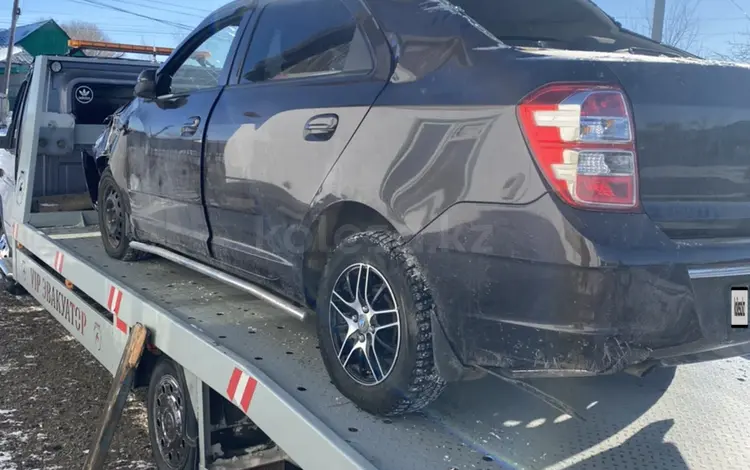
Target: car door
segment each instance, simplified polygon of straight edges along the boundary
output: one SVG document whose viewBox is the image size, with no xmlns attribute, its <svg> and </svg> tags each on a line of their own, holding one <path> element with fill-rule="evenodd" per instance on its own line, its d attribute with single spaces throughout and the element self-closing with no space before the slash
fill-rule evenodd
<svg viewBox="0 0 750 470">
<path fill-rule="evenodd" d="M 205 200 L 212 233 L 211 246 L 214 256 L 227 266 L 282 286 L 290 281 L 292 268 L 303 253 L 304 231 L 299 225 L 322 181 L 352 136 L 387 81 L 390 69 L 390 58 L 382 36 L 360 2 L 344 0 L 277 0 L 267 4 L 256 16 L 252 37 L 243 61 L 236 71 L 236 81 L 227 87 L 218 102 L 208 126 L 205 171 Z"/>
<path fill-rule="evenodd" d="M 11 121 L 5 130 L 5 134 L 0 140 L 0 176 L 0 216 L 0 232 L 10 233 L 11 225 L 11 208 L 13 204 L 13 194 L 15 190 L 16 174 L 20 153 L 20 138 L 28 88 L 29 80 L 27 79 L 20 85 L 16 98 L 12 114 Z"/>
<path fill-rule="evenodd" d="M 227 17 L 214 18 L 186 39 L 159 71 L 157 77 L 157 97 L 153 99 L 141 99 L 127 119 L 128 149 L 127 182 L 133 223 L 143 237 L 187 254 L 208 258 L 209 231 L 203 207 L 202 192 L 201 163 L 206 125 L 212 109 L 226 82 L 233 55 L 233 46 L 244 14 L 239 11 Z"/>
</svg>

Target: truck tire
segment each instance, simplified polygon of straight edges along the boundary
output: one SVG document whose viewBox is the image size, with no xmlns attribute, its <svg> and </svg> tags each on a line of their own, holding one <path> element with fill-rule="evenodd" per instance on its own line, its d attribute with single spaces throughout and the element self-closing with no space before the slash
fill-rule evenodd
<svg viewBox="0 0 750 470">
<path fill-rule="evenodd" d="M 28 295 L 26 289 L 13 278 L 8 278 L 1 274 L 0 275 L 0 289 L 1 289 L 10 294 L 16 296 Z M 0 240 L 4 236 L 4 232 L 2 215 L 2 211 L 0 209 Z M 8 246 L 8 252 L 12 257 L 12 249 Z M 8 244 L 7 238 L 5 238 L 3 242 Z M 8 260 L 13 259 L 9 257 Z"/>
<path fill-rule="evenodd" d="M 198 424 L 193 410 L 184 376 L 180 368 L 171 359 L 161 356 L 153 369 L 149 385 L 147 397 L 149 438 L 155 462 L 159 470 L 198 470 Z"/>
<path fill-rule="evenodd" d="M 320 349 L 325 367 L 339 391 L 362 409 L 375 415 L 390 416 L 418 411 L 436 399 L 444 389 L 446 383 L 439 374 L 434 361 L 431 324 L 431 316 L 436 307 L 428 285 L 415 258 L 401 242 L 397 235 L 388 231 L 370 231 L 355 234 L 345 239 L 331 254 L 322 276 L 317 305 L 317 326 Z"/>
<path fill-rule="evenodd" d="M 98 188 L 99 197 L 97 207 L 98 217 L 102 242 L 105 250 L 110 257 L 123 261 L 137 261 L 150 257 L 147 253 L 132 249 L 129 245 L 132 240 L 132 232 L 122 190 L 118 186 L 109 168 L 102 173 Z"/>
<path fill-rule="evenodd" d="M 12 295 L 17 296 L 25 296 L 29 294 L 23 286 L 13 279 L 9 279 L 4 277 L 5 276 L 0 276 L 0 283 L 4 291 Z"/>
</svg>

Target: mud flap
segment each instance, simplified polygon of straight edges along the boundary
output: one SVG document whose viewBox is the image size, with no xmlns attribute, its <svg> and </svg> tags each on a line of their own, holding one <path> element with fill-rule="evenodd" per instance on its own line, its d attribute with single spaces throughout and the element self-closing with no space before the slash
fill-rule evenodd
<svg viewBox="0 0 750 470">
<path fill-rule="evenodd" d="M 434 361 L 440 375 L 446 382 L 453 382 L 471 380 L 483 377 L 486 373 L 475 368 L 465 366 L 455 353 L 435 313 L 431 312 L 431 325 Z"/>
</svg>

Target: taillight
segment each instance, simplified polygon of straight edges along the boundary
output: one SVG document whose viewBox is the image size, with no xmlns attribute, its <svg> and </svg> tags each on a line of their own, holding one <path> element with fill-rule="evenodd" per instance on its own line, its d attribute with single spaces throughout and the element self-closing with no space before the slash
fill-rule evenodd
<svg viewBox="0 0 750 470">
<path fill-rule="evenodd" d="M 638 206 L 638 197 L 636 155 L 634 131 L 627 101 L 619 87 L 573 84 L 553 84 L 542 88 L 525 98 L 519 106 L 519 118 L 534 157 L 549 183 L 566 203 L 581 208 L 625 210 L 635 210 Z"/>
</svg>

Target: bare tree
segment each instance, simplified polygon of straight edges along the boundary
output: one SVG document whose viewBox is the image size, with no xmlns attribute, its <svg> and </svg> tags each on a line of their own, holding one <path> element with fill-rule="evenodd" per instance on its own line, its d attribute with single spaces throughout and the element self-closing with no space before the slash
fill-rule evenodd
<svg viewBox="0 0 750 470">
<path fill-rule="evenodd" d="M 62 29 L 73 39 L 109 42 L 110 38 L 97 24 L 78 20 L 74 20 L 61 24 Z M 85 50 L 87 56 L 102 57 L 121 57 L 125 54 L 119 52 L 92 50 Z"/>
<path fill-rule="evenodd" d="M 724 60 L 728 60 L 740 62 L 750 63 L 750 32 L 744 32 L 739 35 L 739 39 L 735 39 L 729 42 L 728 52 L 724 53 L 714 52 L 714 55 L 718 58 Z"/>
<path fill-rule="evenodd" d="M 700 46 L 697 40 L 700 32 L 698 10 L 702 0 L 667 0 L 667 8 L 665 15 L 662 39 L 662 43 L 688 51 L 695 52 Z M 644 10 L 648 31 L 650 32 L 653 27 L 653 0 L 646 0 Z"/>
</svg>

